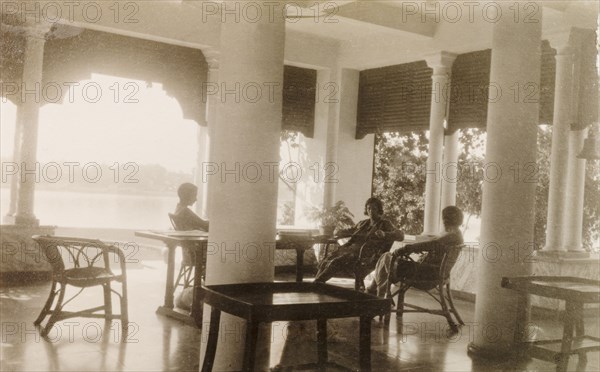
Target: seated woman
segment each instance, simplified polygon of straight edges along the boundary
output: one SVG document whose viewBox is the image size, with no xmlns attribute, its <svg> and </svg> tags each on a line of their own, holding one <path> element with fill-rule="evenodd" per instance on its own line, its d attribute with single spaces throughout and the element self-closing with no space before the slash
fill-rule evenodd
<svg viewBox="0 0 600 372">
<path fill-rule="evenodd" d="M 377 259 L 381 253 L 386 252 L 390 249 L 394 241 L 403 239 L 404 234 L 400 231 L 388 220 L 383 218 L 383 204 L 379 199 L 372 197 L 367 200 L 365 204 L 365 213 L 370 218 L 359 222 L 351 229 L 346 231 L 352 234 L 350 238 L 345 244 L 341 245 L 337 251 L 327 257 L 319 264 L 318 271 L 315 277 L 315 282 L 325 282 L 340 272 L 353 271 L 357 262 L 362 247 L 363 252 L 362 257 L 373 258 Z"/>
<path fill-rule="evenodd" d="M 414 253 L 421 253 L 425 255 L 417 262 L 407 259 L 398 261 L 397 271 L 396 276 L 400 281 L 404 278 L 431 280 L 435 279 L 438 274 L 438 269 L 445 253 L 447 249 L 463 243 L 463 239 L 462 234 L 459 228 L 463 221 L 463 213 L 457 206 L 448 206 L 442 210 L 442 218 L 445 229 L 445 232 L 435 239 L 430 241 L 411 244 L 405 246 L 392 252 L 388 252 L 382 255 L 377 263 L 375 270 L 375 277 L 367 289 L 368 293 L 376 293 L 380 298 L 385 296 L 390 274 L 390 269 L 392 257 L 407 256 Z"/>
<path fill-rule="evenodd" d="M 196 202 L 198 189 L 193 183 L 184 183 L 179 186 L 177 191 L 179 198 L 179 202 L 176 207 L 174 214 L 175 222 L 178 230 L 197 230 L 208 231 L 209 226 L 209 222 L 204 220 L 201 218 L 188 207 L 192 205 Z"/>
</svg>

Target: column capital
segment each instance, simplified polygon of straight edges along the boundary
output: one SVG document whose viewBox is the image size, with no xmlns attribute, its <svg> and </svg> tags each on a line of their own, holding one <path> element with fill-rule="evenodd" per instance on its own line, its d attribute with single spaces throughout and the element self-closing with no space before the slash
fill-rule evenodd
<svg viewBox="0 0 600 372">
<path fill-rule="evenodd" d="M 209 70 L 218 70 L 219 68 L 219 61 L 220 53 L 219 51 L 212 48 L 206 48 L 201 51 L 204 55 L 209 68 Z"/>
<path fill-rule="evenodd" d="M 2 22 L 0 26 L 3 32 L 9 32 L 19 34 L 24 36 L 28 39 L 39 39 L 45 41 L 53 25 L 54 24 L 44 21 L 27 18 L 24 22 L 20 22 L 17 24 L 10 24 Z"/>
<path fill-rule="evenodd" d="M 567 29 L 563 29 L 548 35 L 548 40 L 551 47 L 557 51 L 557 56 L 566 55 L 572 55 L 578 51 L 581 45 L 582 41 L 582 34 L 572 27 Z"/>
<path fill-rule="evenodd" d="M 440 51 L 429 55 L 424 58 L 428 66 L 433 69 L 433 74 L 435 75 L 447 73 L 451 69 L 454 62 L 457 56 L 456 54 L 444 51 Z"/>
</svg>

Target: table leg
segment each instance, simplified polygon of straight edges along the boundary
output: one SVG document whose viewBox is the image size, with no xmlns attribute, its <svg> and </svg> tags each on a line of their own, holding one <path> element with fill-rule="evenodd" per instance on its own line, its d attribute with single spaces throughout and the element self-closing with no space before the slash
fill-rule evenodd
<svg viewBox="0 0 600 372">
<path fill-rule="evenodd" d="M 326 364 L 328 359 L 327 342 L 327 319 L 317 319 L 317 339 L 318 361 L 319 371 L 326 371 Z"/>
<path fill-rule="evenodd" d="M 556 372 L 562 372 L 567 370 L 568 363 L 573 339 L 573 334 L 576 318 L 576 311 L 577 313 L 576 305 L 569 301 L 566 301 L 566 309 L 564 323 L 562 343 L 561 348 L 561 352 L 557 356 L 558 358 Z"/>
<path fill-rule="evenodd" d="M 221 311 L 212 306 L 211 311 L 211 317 L 209 329 L 208 340 L 203 363 L 202 368 L 202 372 L 211 372 L 213 366 L 216 353 L 217 344 L 219 332 L 220 320 Z"/>
<path fill-rule="evenodd" d="M 255 358 L 257 345 L 258 333 L 258 329 L 259 323 L 251 320 L 248 320 L 246 332 L 246 336 L 244 353 L 243 366 L 242 371 L 246 372 L 250 372 L 254 370 Z"/>
<path fill-rule="evenodd" d="M 581 337 L 585 335 L 584 328 L 584 318 L 583 311 L 584 303 L 577 303 L 573 306 L 575 306 L 574 319 L 575 333 L 577 337 Z M 577 370 L 584 370 L 587 363 L 587 353 L 585 351 L 578 353 L 578 359 Z"/>
<path fill-rule="evenodd" d="M 203 260 L 203 254 L 206 249 L 206 242 L 202 242 L 200 249 L 196 249 L 194 253 L 195 259 L 194 266 L 195 266 L 194 270 L 193 293 L 191 309 L 191 315 L 195 322 L 196 326 L 200 328 L 202 327 L 203 309 L 203 303 L 201 300 L 200 292 L 201 284 L 201 279 L 204 273 L 202 264 Z"/>
<path fill-rule="evenodd" d="M 302 282 L 303 280 L 303 269 L 304 263 L 303 265 L 304 257 L 304 250 L 300 248 L 296 248 L 297 257 L 296 262 L 296 282 Z"/>
<path fill-rule="evenodd" d="M 371 371 L 371 317 L 361 316 L 360 319 L 359 351 L 360 365 L 360 370 L 363 372 L 367 372 Z"/>
<path fill-rule="evenodd" d="M 517 292 L 517 318 L 515 322 L 514 337 L 514 343 L 520 343 L 529 341 L 529 336 L 527 327 L 528 319 L 528 294 L 521 292 Z"/>
<path fill-rule="evenodd" d="M 172 309 L 174 308 L 174 276 L 175 256 L 175 252 L 176 246 L 168 245 L 167 244 L 168 252 L 167 273 L 164 306 L 165 308 Z"/>
</svg>

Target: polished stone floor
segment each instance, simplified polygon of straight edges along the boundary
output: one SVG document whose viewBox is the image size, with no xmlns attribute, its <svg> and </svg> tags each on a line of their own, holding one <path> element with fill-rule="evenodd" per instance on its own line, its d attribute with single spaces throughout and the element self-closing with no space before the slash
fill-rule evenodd
<svg viewBox="0 0 600 372">
<path fill-rule="evenodd" d="M 0 287 L 1 347 L 0 371 L 181 371 L 198 370 L 201 333 L 198 329 L 154 313 L 163 300 L 164 279 L 166 270 L 163 262 L 148 260 L 128 267 L 130 328 L 126 338 L 122 335 L 119 322 L 105 323 L 104 320 L 75 318 L 58 323 L 45 340 L 32 325 L 48 295 L 49 283 L 5 286 Z M 372 326 L 372 349 L 373 371 L 554 371 L 553 364 L 537 360 L 517 361 L 474 361 L 467 354 L 467 346 L 477 328 L 473 325 L 474 303 L 456 301 L 460 313 L 467 324 L 457 334 L 447 335 L 444 318 L 426 314 L 405 314 L 405 334 L 398 334 L 394 318 L 388 331 L 375 320 Z M 316 361 L 315 328 L 311 323 L 273 324 L 273 339 L 270 358 L 271 367 L 292 365 Z M 329 321 L 329 359 L 352 369 L 357 369 L 358 341 L 358 319 Z M 534 319 L 540 338 L 561 337 L 562 329 L 555 319 Z M 73 308 L 102 300 L 102 293 L 89 288 L 72 304 Z M 586 333 L 598 336 L 600 332 L 598 315 L 591 315 L 586 320 Z M 586 371 L 600 371 L 599 353 L 588 353 L 588 364 L 579 368 Z M 420 294 L 409 292 L 407 298 L 422 304 L 430 300 Z M 333 278 L 332 283 L 352 287 L 352 280 Z M 577 357 L 572 357 L 568 370 L 577 370 Z M 293 279 L 291 275 L 277 278 L 282 280 Z"/>
</svg>

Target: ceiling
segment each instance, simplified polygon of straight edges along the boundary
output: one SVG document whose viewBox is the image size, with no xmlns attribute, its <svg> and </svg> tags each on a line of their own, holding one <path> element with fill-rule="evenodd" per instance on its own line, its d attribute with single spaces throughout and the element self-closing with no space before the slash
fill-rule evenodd
<svg viewBox="0 0 600 372">
<path fill-rule="evenodd" d="M 334 1 L 301 0 L 290 2 L 287 8 L 279 10 L 286 15 L 286 63 L 317 68 L 345 67 L 359 70 L 421 60 L 429 54 L 443 50 L 457 54 L 490 48 L 494 23 L 493 19 L 497 4 L 489 1 L 405 1 L 389 0 L 367 1 L 346 0 Z M 47 18 L 58 19 L 58 23 L 71 27 L 86 28 L 134 37 L 201 49 L 207 56 L 218 57 L 223 14 L 221 10 L 238 3 L 241 11 L 254 2 L 183 0 L 155 0 L 151 1 L 120 1 L 120 14 L 114 11 L 114 2 L 77 1 L 78 8 L 66 8 L 63 3 L 48 1 L 37 2 L 43 10 L 46 4 L 63 4 L 63 9 L 48 6 Z M 568 1 L 549 1 L 540 6 L 532 2 L 513 2 L 518 6 L 509 14 L 501 15 L 526 20 L 528 15 L 543 14 L 543 39 L 552 35 L 567 32 L 573 27 L 597 29 L 598 5 L 597 1 Z M 82 11 L 89 2 L 101 7 L 102 18 L 92 21 Z M 11 13 L 14 9 L 2 7 L 4 23 L 6 12 Z M 25 0 L 19 0 L 12 3 L 32 3 Z M 77 34 L 69 31 L 63 35 Z"/>
</svg>

